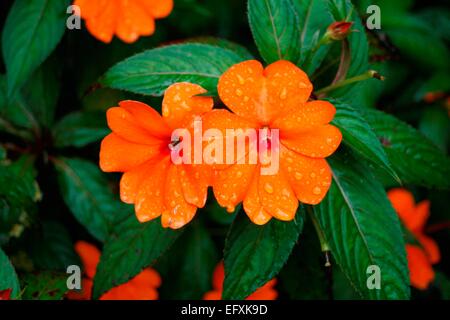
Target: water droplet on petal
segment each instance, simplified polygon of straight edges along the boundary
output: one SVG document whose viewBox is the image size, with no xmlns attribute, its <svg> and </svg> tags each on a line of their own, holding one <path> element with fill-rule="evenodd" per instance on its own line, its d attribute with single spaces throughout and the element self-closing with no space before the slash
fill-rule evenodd
<svg viewBox="0 0 450 320">
<path fill-rule="evenodd" d="M 283 100 L 287 98 L 287 92 L 286 88 L 283 88 L 281 92 L 279 97 Z"/>
<path fill-rule="evenodd" d="M 316 187 L 313 189 L 313 193 L 316 195 L 319 195 L 321 192 L 321 188 L 320 187 Z"/>
<path fill-rule="evenodd" d="M 266 183 L 264 186 L 264 189 L 267 193 L 272 194 L 274 191 L 273 187 L 270 183 Z"/>
<path fill-rule="evenodd" d="M 242 96 L 243 95 L 243 91 L 239 89 L 236 90 L 236 95 L 238 96 Z"/>
<path fill-rule="evenodd" d="M 297 180 L 301 180 L 303 176 L 301 173 L 297 172 L 295 174 L 295 179 Z"/>
</svg>

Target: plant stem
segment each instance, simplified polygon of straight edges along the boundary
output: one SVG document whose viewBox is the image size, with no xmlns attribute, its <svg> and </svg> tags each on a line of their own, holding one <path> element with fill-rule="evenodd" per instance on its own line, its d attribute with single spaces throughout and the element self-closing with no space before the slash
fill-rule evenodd
<svg viewBox="0 0 450 320">
<path fill-rule="evenodd" d="M 313 224 L 320 242 L 322 252 L 324 252 L 325 253 L 330 251 L 330 248 L 327 241 L 326 240 L 325 235 L 318 221 L 314 214 L 313 210 L 311 206 L 306 206 L 306 210 Z M 329 263 L 328 255 L 326 254 L 327 262 Z"/>
<path fill-rule="evenodd" d="M 350 65 L 351 60 L 351 56 L 350 47 L 348 39 L 344 39 L 341 43 L 342 47 L 339 67 L 334 80 L 333 79 L 332 85 L 333 85 L 345 79 L 347 75 Z"/>
<path fill-rule="evenodd" d="M 375 78 L 384 81 L 385 78 L 382 76 L 377 72 L 373 70 L 370 70 L 366 72 L 357 76 L 343 80 L 331 85 L 321 89 L 316 92 L 316 95 L 320 95 L 334 90 L 348 85 L 354 83 L 367 80 L 373 78 Z"/>
</svg>

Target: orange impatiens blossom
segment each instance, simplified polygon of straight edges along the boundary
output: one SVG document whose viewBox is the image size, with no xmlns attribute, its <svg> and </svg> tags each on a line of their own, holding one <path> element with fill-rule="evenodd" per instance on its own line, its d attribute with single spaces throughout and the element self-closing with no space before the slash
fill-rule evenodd
<svg viewBox="0 0 450 320">
<path fill-rule="evenodd" d="M 278 172 L 272 175 L 260 174 L 261 161 L 253 165 L 247 161 L 243 164 L 236 163 L 228 167 L 216 171 L 212 182 L 214 193 L 219 204 L 231 212 L 237 204 L 243 201 L 244 210 L 253 222 L 260 225 L 267 223 L 272 217 L 286 221 L 294 219 L 299 201 L 308 204 L 318 204 L 325 196 L 331 184 L 331 171 L 325 159 L 337 149 L 342 139 L 340 130 L 329 123 L 335 115 L 335 107 L 327 101 L 309 101 L 313 86 L 305 73 L 289 61 L 278 61 L 264 69 L 260 62 L 251 60 L 234 65 L 221 76 L 218 86 L 218 93 L 224 104 L 235 113 L 224 110 L 214 110 L 204 117 L 204 128 L 219 128 L 225 137 L 227 128 L 279 129 L 279 143 L 277 148 L 272 148 L 271 152 L 278 152 L 280 160 Z"/>
<path fill-rule="evenodd" d="M 205 300 L 221 300 L 222 298 L 223 284 L 225 276 L 224 269 L 224 265 L 221 261 L 216 267 L 213 274 L 213 290 L 206 293 L 203 298 Z M 274 300 L 277 298 L 278 294 L 274 287 L 276 284 L 276 279 L 273 279 L 258 289 L 252 294 L 245 299 L 248 300 Z"/>
<path fill-rule="evenodd" d="M 421 246 L 407 244 L 406 248 L 411 285 L 422 290 L 426 289 L 433 280 L 435 275 L 433 270 L 432 265 L 440 261 L 440 252 L 436 242 L 432 239 L 424 234 L 424 227 L 430 213 L 429 209 L 430 203 L 426 199 L 416 205 L 413 195 L 409 191 L 399 188 L 389 190 L 388 196 L 393 206 L 406 228 L 414 235 Z"/>
<path fill-rule="evenodd" d="M 158 273 L 154 270 L 148 267 L 128 282 L 113 288 L 101 296 L 99 300 L 154 300 L 158 299 L 158 293 L 157 289 L 161 284 L 161 279 Z M 82 261 L 84 269 L 85 276 L 82 280 L 82 288 L 81 292 L 71 291 L 67 294 L 67 298 L 73 300 L 90 300 L 93 283 L 93 279 L 95 275 L 97 266 L 100 259 L 100 251 L 93 245 L 83 241 L 80 241 L 75 244 L 75 249 Z"/>
<path fill-rule="evenodd" d="M 103 42 L 110 43 L 115 34 L 123 41 L 127 43 L 133 43 L 141 36 L 148 36 L 153 34 L 155 30 L 155 19 L 167 17 L 171 12 L 173 8 L 173 0 L 75 0 L 73 4 L 79 6 L 81 16 L 86 22 L 86 26 L 89 31 L 94 37 Z"/>
<path fill-rule="evenodd" d="M 123 101 L 119 103 L 119 107 L 110 108 L 107 112 L 108 125 L 113 132 L 102 140 L 100 155 L 100 168 L 106 172 L 124 172 L 120 182 L 120 193 L 122 201 L 129 204 L 134 204 L 137 217 L 140 222 L 145 222 L 161 216 L 162 226 L 174 229 L 180 228 L 192 220 L 197 210 L 205 205 L 208 187 L 210 183 L 209 168 L 201 164 L 175 164 L 171 158 L 171 150 L 181 141 L 172 141 L 172 133 L 177 129 L 186 128 L 191 133 L 194 121 L 213 108 L 213 98 L 196 95 L 206 92 L 202 87 L 189 83 L 178 83 L 171 86 L 166 90 L 162 104 L 163 116 L 147 105 L 136 101 Z"/>
</svg>

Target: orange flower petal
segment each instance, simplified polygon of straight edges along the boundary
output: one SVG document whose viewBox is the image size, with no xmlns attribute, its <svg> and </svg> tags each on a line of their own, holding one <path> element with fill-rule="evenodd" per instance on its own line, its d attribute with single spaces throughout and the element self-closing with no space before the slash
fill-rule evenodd
<svg viewBox="0 0 450 320">
<path fill-rule="evenodd" d="M 164 121 L 161 115 L 151 107 L 143 103 L 136 101 L 129 100 L 127 101 L 120 101 L 119 106 L 129 112 L 134 118 L 137 124 L 148 132 L 152 135 L 159 138 L 165 138 L 170 139 L 171 131 Z"/>
<path fill-rule="evenodd" d="M 131 281 L 113 288 L 106 293 L 100 297 L 100 300 L 154 300 L 158 299 L 158 292 L 153 288 L 148 286 L 134 285 Z"/>
<path fill-rule="evenodd" d="M 260 202 L 267 213 L 280 220 L 287 221 L 294 219 L 298 206 L 298 201 L 291 187 L 282 170 L 280 169 L 275 175 L 259 175 L 259 185 L 258 189 Z"/>
<path fill-rule="evenodd" d="M 147 145 L 162 143 L 163 141 L 153 136 L 148 132 L 144 129 L 140 127 L 134 118 L 126 109 L 118 107 L 108 108 L 107 115 L 107 119 L 108 125 L 113 132 L 118 135 L 122 138 L 134 143 L 143 144 L 149 144 Z"/>
<path fill-rule="evenodd" d="M 162 282 L 161 278 L 158 272 L 155 270 L 151 268 L 146 268 L 134 278 L 131 281 L 135 284 L 139 284 L 145 286 L 150 286 L 156 288 L 160 287 Z"/>
<path fill-rule="evenodd" d="M 75 0 L 73 4 L 79 7 L 80 9 L 80 14 L 83 19 L 92 19 L 98 16 L 101 12 L 105 10 L 105 8 L 108 4 L 109 0 L 99 0 L 95 1 L 89 0 Z"/>
<path fill-rule="evenodd" d="M 278 296 L 278 292 L 273 288 L 276 284 L 277 283 L 276 279 L 273 279 L 265 284 L 265 285 L 256 290 L 255 292 L 246 298 L 246 300 L 275 300 Z"/>
<path fill-rule="evenodd" d="M 155 160 L 148 161 L 141 165 L 131 170 L 124 173 L 120 181 L 120 196 L 122 201 L 126 203 L 131 204 L 135 202 L 138 193 L 140 189 L 140 186 L 147 176 L 154 168 L 154 164 L 159 160 L 155 159 Z"/>
<path fill-rule="evenodd" d="M 335 152 L 342 140 L 342 135 L 339 129 L 332 125 L 326 125 L 303 132 L 299 133 L 294 136 L 281 136 L 281 143 L 292 150 L 303 155 L 315 158 L 324 158 L 329 156 Z"/>
<path fill-rule="evenodd" d="M 106 172 L 124 172 L 132 169 L 151 159 L 156 157 L 165 152 L 165 148 L 168 147 L 161 144 L 150 145 L 146 145 L 133 143 L 121 138 L 116 133 L 111 133 L 102 140 L 100 152 L 100 168 Z"/>
<path fill-rule="evenodd" d="M 91 300 L 93 283 L 93 280 L 87 278 L 83 278 L 81 284 L 81 291 L 73 290 L 68 291 L 66 295 L 65 295 L 67 299 L 72 300 Z"/>
<path fill-rule="evenodd" d="M 267 111 L 270 115 L 270 119 L 274 119 L 274 116 L 277 116 L 295 108 L 299 108 L 300 105 L 308 100 L 312 92 L 313 87 L 307 74 L 291 62 L 284 60 L 280 60 L 269 65 L 264 71 L 264 75 L 267 79 L 266 83 L 267 89 Z"/>
<path fill-rule="evenodd" d="M 163 227 L 167 228 L 178 229 L 182 227 L 191 221 L 195 215 L 197 207 L 188 203 L 184 198 L 179 178 L 178 166 L 170 165 L 168 171 L 165 186 L 165 191 L 164 202 L 166 210 L 162 214 L 161 220 Z"/>
<path fill-rule="evenodd" d="M 325 159 L 317 159 L 304 156 L 290 150 L 284 147 L 281 147 L 281 165 L 290 184 L 298 200 L 303 203 L 314 205 L 320 203 L 325 196 L 329 189 L 331 184 L 332 176 L 331 170 Z"/>
<path fill-rule="evenodd" d="M 138 0 L 142 6 L 146 9 L 149 14 L 155 18 L 162 18 L 166 17 L 170 14 L 173 9 L 173 0 Z"/>
<path fill-rule="evenodd" d="M 264 209 L 260 200 L 258 187 L 259 185 L 259 174 L 254 174 L 253 180 L 250 185 L 249 189 L 243 203 L 244 210 L 252 222 L 258 225 L 263 225 L 267 223 L 273 216 Z"/>
<path fill-rule="evenodd" d="M 203 296 L 203 300 L 221 300 L 222 298 L 222 292 L 220 291 L 213 290 L 208 292 Z"/>
<path fill-rule="evenodd" d="M 85 273 L 89 278 L 93 279 L 95 275 L 97 266 L 100 260 L 100 251 L 93 245 L 84 241 L 78 241 L 75 245 L 75 250 L 80 257 L 82 261 Z"/>
<path fill-rule="evenodd" d="M 221 291 L 223 287 L 223 284 L 225 276 L 224 264 L 222 260 L 221 262 L 218 263 L 213 273 L 213 288 L 216 290 Z"/>
<path fill-rule="evenodd" d="M 234 112 L 238 115 L 250 119 L 256 119 L 262 124 L 270 124 L 274 118 L 296 105 L 306 102 L 312 91 L 312 86 L 306 74 L 300 69 L 290 62 L 281 60 L 270 65 L 264 70 L 260 62 L 253 60 L 249 60 L 235 65 L 230 68 L 223 74 L 219 80 L 218 89 L 219 95 L 223 102 Z"/>
<path fill-rule="evenodd" d="M 155 30 L 155 22 L 152 16 L 148 14 L 147 10 L 143 10 L 139 2 L 135 1 L 123 0 L 118 1 L 120 5 L 120 9 L 118 13 L 117 21 L 116 33 L 119 38 L 123 41 L 127 43 L 132 43 L 136 41 L 141 35 L 147 36 L 153 34 Z"/>
<path fill-rule="evenodd" d="M 297 105 L 288 111 L 280 115 L 271 125 L 274 128 L 278 128 L 283 134 L 287 134 L 290 132 L 296 132 L 321 126 L 327 124 L 333 120 L 336 110 L 334 106 L 329 101 L 323 101 L 317 100 L 315 101 L 309 102 Z"/>
<path fill-rule="evenodd" d="M 409 269 L 410 273 L 410 277 L 411 285 L 418 289 L 423 290 L 428 289 L 429 284 L 434 280 L 435 274 L 428 259 L 428 257 L 424 251 L 419 247 L 411 245 L 406 245 L 406 249 Z"/>
<path fill-rule="evenodd" d="M 210 185 L 211 175 L 211 167 L 204 165 L 197 165 L 194 164 L 190 165 L 180 165 L 179 170 L 179 177 L 184 197 L 187 202 L 197 207 L 201 208 L 205 205 L 207 197 L 208 186 Z"/>
<path fill-rule="evenodd" d="M 424 227 L 430 215 L 430 203 L 428 200 L 424 200 L 416 205 L 414 215 L 410 218 L 409 227 L 413 230 L 423 230 Z"/>
<path fill-rule="evenodd" d="M 206 92 L 205 89 L 198 85 L 186 82 L 181 83 L 176 83 L 170 86 L 165 92 L 162 106 L 163 114 L 165 121 L 171 129 L 183 128 L 190 124 L 195 116 L 199 116 L 213 109 L 213 101 L 212 97 L 196 96 Z"/>
<path fill-rule="evenodd" d="M 99 40 L 105 43 L 110 43 L 114 35 L 117 21 L 118 8 L 115 2 L 109 1 L 102 9 L 97 11 L 97 14 L 93 17 L 86 20 L 86 26 L 90 33 Z M 82 13 L 84 8 L 81 8 Z"/>
<path fill-rule="evenodd" d="M 165 211 L 164 198 L 164 187 L 170 163 L 170 159 L 167 157 L 161 161 L 153 165 L 153 166 L 147 173 L 145 178 L 141 184 L 140 184 L 138 193 L 135 199 L 135 210 L 137 218 L 141 222 L 147 222 L 160 216 Z"/>
<path fill-rule="evenodd" d="M 247 129 L 254 129 L 258 127 L 257 123 L 247 119 L 243 118 L 223 109 L 216 109 L 203 115 L 203 129 L 205 133 L 211 129 L 220 131 L 221 137 L 222 150 L 221 155 L 214 155 L 217 157 L 215 160 L 217 164 L 212 165 L 216 169 L 225 169 L 243 158 L 240 154 L 242 153 L 248 157 L 249 149 L 249 139 L 250 135 L 248 134 Z M 243 151 L 238 148 L 238 141 L 245 141 L 245 150 Z M 232 158 L 228 159 L 226 158 L 231 156 L 227 149 L 227 144 L 233 151 Z M 204 152 L 207 147 L 210 142 L 204 142 Z M 249 163 L 248 161 L 244 161 L 245 163 Z M 256 143 L 256 138 L 254 142 Z"/>
<path fill-rule="evenodd" d="M 395 188 L 390 190 L 387 194 L 395 210 L 398 214 L 400 218 L 409 230 L 413 232 L 417 232 L 421 231 L 428 217 L 429 213 L 429 202 L 425 201 L 420 203 L 416 209 L 414 197 L 411 192 L 405 189 L 401 188 Z"/>
<path fill-rule="evenodd" d="M 227 107 L 231 109 L 236 114 L 244 118 L 258 120 L 258 107 L 260 103 L 263 84 L 263 66 L 259 61 L 253 60 L 249 60 L 234 65 L 227 70 L 220 78 L 218 84 L 218 92 L 221 99 Z"/>
<path fill-rule="evenodd" d="M 219 205 L 226 208 L 229 212 L 233 212 L 236 206 L 243 201 L 246 195 L 257 169 L 257 165 L 253 164 L 235 164 L 223 170 L 216 171 L 213 180 L 213 191 Z"/>
<path fill-rule="evenodd" d="M 423 247 L 427 254 L 431 263 L 431 264 L 435 264 L 439 262 L 441 257 L 440 256 L 440 251 L 438 246 L 436 242 L 431 238 L 425 235 L 421 234 L 422 235 L 416 235 L 418 240 Z"/>
</svg>

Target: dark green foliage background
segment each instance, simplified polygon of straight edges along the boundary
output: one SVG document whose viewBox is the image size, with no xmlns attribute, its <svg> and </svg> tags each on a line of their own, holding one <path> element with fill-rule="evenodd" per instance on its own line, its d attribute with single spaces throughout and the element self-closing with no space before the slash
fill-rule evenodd
<svg viewBox="0 0 450 320">
<path fill-rule="evenodd" d="M 128 45 L 115 39 L 108 46 L 96 40 L 85 30 L 65 30 L 67 0 L 2 0 L 0 4 L 0 29 L 2 33 L 0 69 L 0 289 L 13 288 L 13 299 L 62 299 L 65 293 L 65 270 L 68 265 L 81 263 L 72 246 L 78 240 L 86 240 L 97 245 L 104 253 L 98 267 L 93 293 L 95 299 L 115 285 L 125 282 L 149 265 L 158 270 L 164 280 L 159 294 L 162 299 L 199 299 L 211 288 L 212 272 L 219 261 L 225 259 L 224 298 L 243 299 L 274 276 L 278 279 L 277 288 L 281 299 L 448 299 L 450 295 L 450 240 L 449 161 L 448 157 L 450 122 L 447 98 L 450 84 L 449 56 L 450 12 L 446 1 L 378 0 L 176 0 L 174 12 L 166 19 L 158 20 L 155 34 Z M 335 180 L 324 202 L 315 207 L 300 206 L 295 222 L 272 221 L 262 228 L 251 224 L 241 208 L 231 215 L 217 205 L 211 193 L 206 207 L 198 212 L 194 222 L 178 231 L 161 229 L 159 220 L 140 225 L 135 218 L 133 208 L 118 200 L 118 175 L 102 173 L 98 167 L 99 142 L 108 132 L 104 111 L 124 99 L 136 99 L 160 110 L 162 92 L 175 81 L 191 81 L 202 85 L 215 96 L 218 77 L 232 64 L 254 58 L 269 63 L 282 58 L 294 62 L 309 74 L 316 90 L 327 86 L 333 79 L 339 64 L 340 43 L 333 43 L 314 49 L 330 23 L 348 18 L 355 23 L 349 41 L 352 57 L 348 77 L 355 76 L 374 68 L 386 77 L 386 82 L 371 79 L 330 92 L 328 97 L 338 109 L 334 122 L 345 136 L 342 146 L 330 160 Z M 385 195 L 385 190 L 401 184 L 413 191 L 417 201 L 430 198 L 432 204 L 429 225 L 444 226 L 429 234 L 438 242 L 443 258 L 435 267 L 437 277 L 428 290 L 421 292 L 409 289 L 404 243 L 415 240 L 402 235 L 402 228 Z M 379 291 L 369 291 L 365 285 L 367 263 L 381 265 L 386 286 Z M 382 30 L 365 30 L 366 9 L 371 3 L 381 6 Z M 324 236 L 331 250 L 331 267 L 326 267 L 317 232 Z M 443 97 L 432 102 L 424 101 L 425 94 L 439 91 Z M 170 72 L 170 76 L 157 76 L 158 71 Z"/>
</svg>

